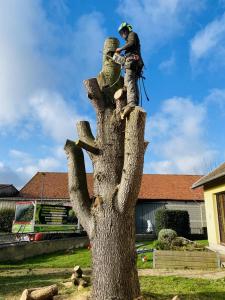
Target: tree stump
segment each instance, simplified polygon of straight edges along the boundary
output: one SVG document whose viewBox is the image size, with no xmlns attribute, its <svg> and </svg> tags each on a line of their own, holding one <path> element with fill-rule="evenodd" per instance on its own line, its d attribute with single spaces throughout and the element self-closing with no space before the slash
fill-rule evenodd
<svg viewBox="0 0 225 300">
<path fill-rule="evenodd" d="M 74 269 L 74 273 L 77 279 L 78 278 L 82 278 L 83 271 L 82 270 L 80 267 L 81 266 L 75 266 Z"/>
</svg>

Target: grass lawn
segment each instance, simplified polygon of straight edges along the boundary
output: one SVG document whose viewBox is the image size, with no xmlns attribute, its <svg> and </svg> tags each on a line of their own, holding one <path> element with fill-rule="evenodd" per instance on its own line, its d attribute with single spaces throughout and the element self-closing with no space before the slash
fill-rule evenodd
<svg viewBox="0 0 225 300">
<path fill-rule="evenodd" d="M 73 253 L 67 253 L 63 251 L 58 252 L 34 257 L 25 259 L 22 261 L 12 263 L 8 263 L 0 264 L 0 270 L 3 269 L 10 268 L 10 269 L 14 268 L 18 269 L 25 268 L 60 268 L 72 268 L 76 265 L 80 265 L 83 268 L 89 268 L 91 265 L 90 251 L 86 248 L 76 249 Z"/>
<path fill-rule="evenodd" d="M 171 300 L 175 295 L 179 295 L 182 300 L 225 300 L 225 278 L 218 280 L 195 279 L 176 277 L 169 276 L 169 277 L 150 277 L 140 277 L 141 289 L 144 296 L 148 299 L 167 300 Z"/>
<path fill-rule="evenodd" d="M 69 275 L 63 275 L 58 273 L 54 274 L 47 274 L 35 275 L 31 273 L 27 274 L 26 273 L 20 274 L 19 269 L 26 269 L 45 268 L 48 273 L 47 268 L 71 268 L 75 265 L 81 265 L 83 269 L 91 267 L 91 254 L 89 250 L 84 248 L 75 250 L 74 253 L 69 253 L 61 252 L 39 256 L 27 259 L 21 262 L 10 264 L 1 264 L 0 269 L 10 269 L 10 271 L 4 271 L 0 272 L 0 300 L 14 300 L 18 299 L 24 289 L 27 288 L 49 285 L 55 283 L 59 284 L 60 293 L 64 294 L 66 300 L 70 295 L 72 298 L 75 292 L 74 288 L 66 289 L 62 286 L 61 282 L 67 278 L 68 280 Z M 141 289 L 146 300 L 170 300 L 179 293 L 181 300 L 225 300 L 225 278 L 217 280 L 195 279 L 169 276 L 163 277 L 155 276 L 149 276 L 147 277 L 140 277 Z M 138 268 L 152 268 L 152 253 L 138 254 Z M 153 242 L 138 243 L 143 245 L 139 248 L 153 248 Z M 145 254 L 148 258 L 148 261 L 143 263 L 141 259 Z M 204 245 L 207 245 L 207 241 L 197 241 Z M 14 270 L 12 269 L 18 269 L 18 271 Z"/>
<path fill-rule="evenodd" d="M 15 269 L 28 268 L 70 268 L 76 266 L 74 265 L 79 265 L 83 268 L 91 268 L 91 254 L 89 250 L 85 248 L 81 249 L 77 249 L 72 253 L 67 253 L 63 251 L 51 254 L 47 254 L 39 256 L 32 258 L 24 259 L 23 261 L 15 263 L 6 263 L 0 264 L 0 269 L 6 269 L 6 268 L 10 269 L 17 268 Z M 153 253 L 147 253 L 138 255 L 137 266 L 140 269 L 145 269 L 152 268 L 153 262 Z M 138 248 L 153 248 L 153 242 L 149 242 L 137 243 L 138 244 L 143 244 L 145 245 Z M 201 241 L 196 241 L 204 245 L 208 245 L 208 242 L 205 240 Z M 142 257 L 147 255 L 147 261 L 142 263 Z"/>
<path fill-rule="evenodd" d="M 225 300 L 225 279 L 216 280 L 196 279 L 185 278 L 168 276 L 168 277 L 150 277 L 140 277 L 141 289 L 146 300 L 170 300 L 179 293 L 181 300 Z M 9 276 L 0 276 L 0 300 L 14 300 L 18 299 L 24 289 L 34 287 L 43 286 L 57 283 L 59 287 L 60 293 L 64 293 L 66 300 L 69 295 L 74 294 L 74 288 L 67 289 L 63 288 L 61 282 L 68 278 L 68 275 L 63 276 L 58 274 L 52 275 L 45 274 L 43 275 Z"/>
</svg>

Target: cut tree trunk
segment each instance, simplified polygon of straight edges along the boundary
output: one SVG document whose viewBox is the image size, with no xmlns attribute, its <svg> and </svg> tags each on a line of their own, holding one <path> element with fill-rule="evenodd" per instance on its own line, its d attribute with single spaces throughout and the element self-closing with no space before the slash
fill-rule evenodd
<svg viewBox="0 0 225 300">
<path fill-rule="evenodd" d="M 93 275 L 93 284 L 92 299 L 132 299 L 132 300 L 140 295 L 140 290 L 136 265 L 135 236 L 134 225 L 134 214 L 121 214 L 114 211 L 110 208 L 104 210 L 104 214 L 96 226 L 96 236 L 92 242 Z"/>
<path fill-rule="evenodd" d="M 94 180 L 93 191 L 94 196 L 92 202 L 88 193 L 83 152 L 84 145 L 70 141 L 66 142 L 65 148 L 68 158 L 68 171 L 70 199 L 76 214 L 89 237 L 92 245 L 93 277 L 92 300 L 132 300 L 140 296 L 140 290 L 136 265 L 135 236 L 135 207 L 140 187 L 143 170 L 144 152 L 147 145 L 144 141 L 144 131 L 146 114 L 142 108 L 136 106 L 125 119 L 121 120 L 113 96 L 117 90 L 123 88 L 123 81 L 120 77 L 120 68 L 104 54 L 113 53 L 119 44 L 117 39 L 110 38 L 105 41 L 103 53 L 103 68 L 96 80 L 92 78 L 84 82 L 90 99 L 96 111 L 97 119 L 97 135 L 94 139 L 88 122 L 80 122 L 77 127 L 79 139 L 98 150 L 98 152 L 93 151 L 93 148 L 87 148 L 88 154 L 92 160 Z"/>
</svg>

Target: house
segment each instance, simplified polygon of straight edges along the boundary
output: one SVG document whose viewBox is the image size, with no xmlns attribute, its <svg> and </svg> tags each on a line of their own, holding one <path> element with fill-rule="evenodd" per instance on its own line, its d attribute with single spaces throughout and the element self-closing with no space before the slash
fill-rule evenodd
<svg viewBox="0 0 225 300">
<path fill-rule="evenodd" d="M 18 195 L 19 191 L 11 184 L 0 184 L 0 198 L 5 197 L 15 196 Z"/>
<path fill-rule="evenodd" d="M 206 216 L 208 236 L 209 245 L 211 249 L 220 250 L 220 249 L 225 251 L 225 163 L 221 164 L 221 165 L 205 176 L 201 178 L 193 184 L 192 188 L 195 189 L 203 186 L 204 190 L 205 207 L 206 211 Z"/>
<path fill-rule="evenodd" d="M 144 174 L 142 178 L 142 182 L 137 204 L 136 209 L 136 229 L 137 233 L 146 233 L 149 221 L 151 222 L 151 226 L 154 232 L 155 220 L 155 212 L 161 208 L 178 210 L 188 210 L 190 218 L 191 232 L 194 233 L 201 234 L 206 226 L 204 203 L 203 190 L 204 189 L 200 188 L 193 190 L 190 188 L 194 182 L 198 180 L 202 176 L 186 175 L 170 175 Z M 17 201 L 26 201 L 30 200 L 47 203 L 57 204 L 61 203 L 70 205 L 68 190 L 68 177 L 67 173 L 43 172 L 37 172 L 31 179 L 20 191 L 20 197 L 10 199 L 13 207 Z M 93 174 L 87 174 L 87 182 L 90 196 L 92 195 L 93 185 Z"/>
<path fill-rule="evenodd" d="M 17 197 L 19 195 L 19 191 L 11 184 L 0 184 L 0 210 L 3 207 L 7 207 L 7 208 L 11 206 L 11 201 L 9 199 L 13 197 Z"/>
</svg>

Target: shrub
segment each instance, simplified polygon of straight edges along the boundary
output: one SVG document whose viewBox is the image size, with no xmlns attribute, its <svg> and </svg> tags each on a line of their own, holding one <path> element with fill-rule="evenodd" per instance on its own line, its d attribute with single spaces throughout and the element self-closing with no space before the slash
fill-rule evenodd
<svg viewBox="0 0 225 300">
<path fill-rule="evenodd" d="M 12 223 L 14 219 L 15 214 L 15 210 L 10 208 L 4 208 L 0 210 L 0 231 L 5 232 L 11 232 L 12 230 Z"/>
<path fill-rule="evenodd" d="M 155 249 L 166 250 L 170 250 L 171 248 L 171 244 L 173 240 L 177 237 L 177 235 L 175 231 L 170 229 L 162 229 L 159 233 L 157 242 L 156 240 L 154 246 Z"/>
<path fill-rule="evenodd" d="M 183 239 L 182 237 L 177 237 L 172 241 L 171 245 L 173 248 L 176 247 L 174 248 L 179 247 L 183 247 L 185 244 L 186 246 L 186 244 Z"/>
<path fill-rule="evenodd" d="M 177 236 L 177 234 L 174 230 L 170 229 L 164 229 L 160 230 L 160 231 L 158 235 L 158 240 L 162 242 L 166 242 L 171 243 L 173 239 L 174 240 Z"/>
<path fill-rule="evenodd" d="M 190 226 L 189 215 L 187 211 L 177 210 L 173 210 L 161 209 L 156 212 L 155 220 L 156 224 L 155 223 L 156 228 L 156 232 L 157 236 L 159 232 L 162 229 L 172 229 L 176 231 L 179 236 L 182 236 L 187 237 L 190 233 Z"/>
<path fill-rule="evenodd" d="M 156 240 L 153 245 L 153 248 L 159 250 L 170 250 L 170 245 L 168 243 L 162 242 L 158 240 Z"/>
</svg>

